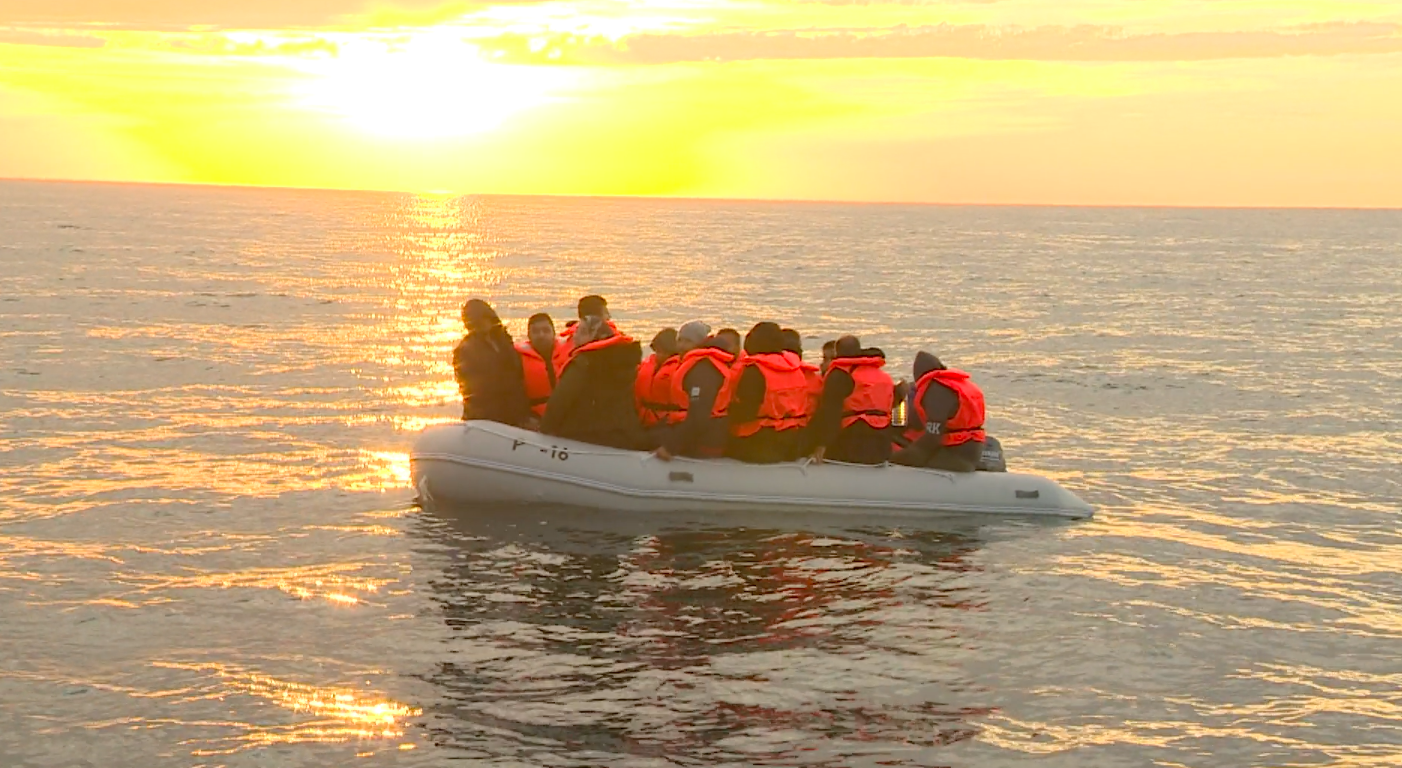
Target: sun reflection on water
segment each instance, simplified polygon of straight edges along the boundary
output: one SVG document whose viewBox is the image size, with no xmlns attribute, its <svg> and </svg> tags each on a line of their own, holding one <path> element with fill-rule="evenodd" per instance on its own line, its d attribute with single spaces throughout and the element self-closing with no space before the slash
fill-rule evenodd
<svg viewBox="0 0 1402 768">
<path fill-rule="evenodd" d="M 400 451 L 362 451 L 358 471 L 344 479 L 344 487 L 349 490 L 362 491 L 384 491 L 405 488 L 410 484 L 409 453 Z"/>
<path fill-rule="evenodd" d="M 358 740 L 389 740 L 405 736 L 405 720 L 422 715 L 422 710 L 373 693 L 340 686 L 317 686 L 283 680 L 230 665 L 215 663 L 187 663 L 157 661 L 152 665 L 159 668 L 215 675 L 221 684 L 215 694 L 219 699 L 232 695 L 252 696 L 272 703 L 294 714 L 314 717 L 310 722 L 272 725 L 246 724 L 244 734 L 192 750 L 197 757 L 230 754 L 254 747 L 282 744 L 320 743 L 340 743 Z"/>
</svg>

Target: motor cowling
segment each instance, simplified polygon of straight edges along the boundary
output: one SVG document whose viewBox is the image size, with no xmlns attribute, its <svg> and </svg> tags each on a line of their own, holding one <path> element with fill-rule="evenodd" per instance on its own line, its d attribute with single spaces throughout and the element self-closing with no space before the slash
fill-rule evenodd
<svg viewBox="0 0 1402 768">
<path fill-rule="evenodd" d="M 986 435 L 982 454 L 977 467 L 977 471 L 996 472 L 1007 472 L 1007 467 L 1003 449 L 999 441 L 991 435 Z"/>
</svg>

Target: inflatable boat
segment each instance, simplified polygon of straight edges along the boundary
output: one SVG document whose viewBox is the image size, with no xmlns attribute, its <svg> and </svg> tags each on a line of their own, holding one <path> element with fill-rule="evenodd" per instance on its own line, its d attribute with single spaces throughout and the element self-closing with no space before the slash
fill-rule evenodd
<svg viewBox="0 0 1402 768">
<path fill-rule="evenodd" d="M 839 512 L 869 510 L 914 515 L 939 512 L 1088 518 L 1094 513 L 1090 505 L 1048 478 L 1009 472 L 954 473 L 889 465 L 875 467 L 805 461 L 765 465 L 746 464 L 731 460 L 658 459 L 650 453 L 613 449 L 544 435 L 492 422 L 470 421 L 429 426 L 419 435 L 411 454 L 411 476 L 422 503 L 460 505 L 483 503 L 544 503 L 614 510 L 663 512 L 768 509 Z"/>
</svg>

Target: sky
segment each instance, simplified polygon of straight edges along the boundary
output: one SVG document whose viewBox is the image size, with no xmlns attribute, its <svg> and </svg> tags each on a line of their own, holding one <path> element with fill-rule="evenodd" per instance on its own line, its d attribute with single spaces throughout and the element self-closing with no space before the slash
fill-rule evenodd
<svg viewBox="0 0 1402 768">
<path fill-rule="evenodd" d="M 472 193 L 625 195 L 1005 204 L 1402 207 L 1402 0 L 429 0 L 0 0 L 0 177 L 195 183 Z"/>
</svg>

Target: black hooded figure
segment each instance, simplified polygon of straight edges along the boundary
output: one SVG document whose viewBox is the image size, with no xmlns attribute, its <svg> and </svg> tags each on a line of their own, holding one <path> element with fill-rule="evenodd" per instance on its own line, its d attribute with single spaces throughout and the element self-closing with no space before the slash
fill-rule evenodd
<svg viewBox="0 0 1402 768">
<path fill-rule="evenodd" d="M 490 305 L 477 298 L 464 303 L 461 316 L 468 333 L 452 352 L 455 377 L 463 398 L 463 420 L 487 420 L 518 426 L 525 425 L 530 415 L 520 354 L 513 348 L 513 340 Z"/>
<path fill-rule="evenodd" d="M 911 423 L 912 428 L 923 430 L 919 437 L 907 447 L 895 452 L 890 459 L 892 463 L 910 466 L 930 468 L 956 472 L 973 472 L 979 468 L 984 448 L 984 441 L 971 441 L 952 446 L 944 446 L 943 441 L 944 424 L 955 415 L 959 408 L 959 399 L 955 392 L 942 384 L 936 382 L 927 387 L 922 399 L 922 406 L 927 419 L 925 424 Z M 934 355 L 921 350 L 915 358 L 913 371 L 916 382 L 933 370 L 945 370 L 946 366 Z M 912 408 L 912 419 L 915 412 Z"/>
</svg>

